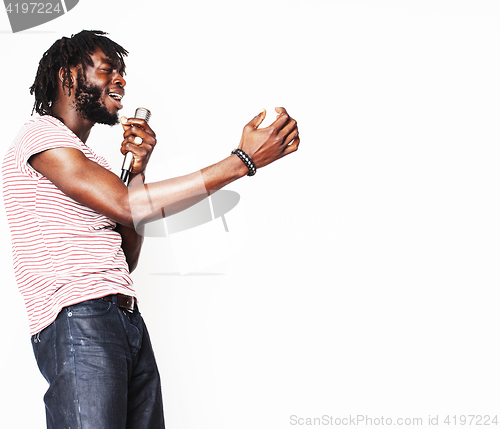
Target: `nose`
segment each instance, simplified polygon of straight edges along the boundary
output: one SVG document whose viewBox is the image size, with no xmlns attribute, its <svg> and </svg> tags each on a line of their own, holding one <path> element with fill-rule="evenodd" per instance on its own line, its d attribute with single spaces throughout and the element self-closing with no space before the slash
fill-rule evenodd
<svg viewBox="0 0 500 429">
<path fill-rule="evenodd" d="M 115 74 L 112 82 L 117 85 L 123 87 L 126 85 L 126 81 L 122 75 L 117 71 L 115 69 Z"/>
</svg>

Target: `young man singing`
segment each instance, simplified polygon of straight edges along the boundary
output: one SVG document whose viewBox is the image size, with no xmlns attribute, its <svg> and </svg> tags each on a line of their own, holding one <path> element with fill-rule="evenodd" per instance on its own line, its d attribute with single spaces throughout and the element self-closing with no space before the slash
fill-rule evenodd
<svg viewBox="0 0 500 429">
<path fill-rule="evenodd" d="M 40 115 L 26 123 L 6 154 L 3 165 L 4 198 L 12 239 L 15 276 L 26 305 L 33 348 L 40 371 L 49 383 L 45 401 L 48 428 L 121 429 L 165 428 L 159 376 L 147 330 L 136 303 L 136 295 L 130 274 L 137 265 L 143 238 L 134 228 L 138 220 L 145 222 L 181 211 L 235 180 L 297 150 L 300 141 L 296 123 L 283 108 L 276 109 L 279 116 L 270 127 L 258 129 L 265 116 L 264 112 L 252 119 L 244 128 L 237 152 L 216 164 L 189 175 L 144 185 L 144 172 L 156 143 L 155 133 L 144 119 L 130 118 L 121 121 L 124 130 L 121 153 L 133 153 L 130 187 L 114 174 L 105 160 L 85 145 L 94 123 L 117 125 L 126 83 L 124 78 L 126 50 L 99 31 L 84 31 L 69 38 L 59 39 L 42 57 L 31 92 L 35 97 L 34 110 Z"/>
</svg>

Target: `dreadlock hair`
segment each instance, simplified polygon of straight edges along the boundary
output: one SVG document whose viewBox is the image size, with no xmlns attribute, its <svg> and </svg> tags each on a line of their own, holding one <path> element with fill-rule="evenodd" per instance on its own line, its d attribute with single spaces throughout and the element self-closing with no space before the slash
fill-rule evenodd
<svg viewBox="0 0 500 429">
<path fill-rule="evenodd" d="M 30 89 L 30 94 L 35 94 L 35 101 L 32 112 L 36 111 L 40 116 L 50 114 L 51 107 L 56 100 L 59 81 L 58 73 L 61 68 L 63 69 L 63 86 L 69 87 L 69 94 L 71 94 L 72 83 L 70 68 L 82 65 L 82 70 L 85 78 L 85 66 L 94 66 L 91 56 L 99 47 L 120 71 L 125 71 L 125 65 L 123 57 L 128 55 L 126 49 L 104 36 L 108 33 L 101 31 L 93 31 L 84 30 L 70 38 L 64 37 L 55 42 L 44 54 L 39 63 L 36 78 Z"/>
</svg>

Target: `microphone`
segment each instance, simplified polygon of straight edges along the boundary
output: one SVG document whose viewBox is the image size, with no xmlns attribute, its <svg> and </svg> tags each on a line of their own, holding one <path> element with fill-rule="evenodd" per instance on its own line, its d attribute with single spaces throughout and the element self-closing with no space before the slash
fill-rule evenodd
<svg viewBox="0 0 500 429">
<path fill-rule="evenodd" d="M 132 165 L 133 159 L 133 155 L 130 151 L 125 156 L 124 161 L 122 167 L 121 180 L 125 183 L 127 183 L 128 178 Z M 136 109 L 134 117 L 136 118 L 143 119 L 148 123 L 151 116 L 151 112 L 147 109 L 141 107 Z"/>
</svg>

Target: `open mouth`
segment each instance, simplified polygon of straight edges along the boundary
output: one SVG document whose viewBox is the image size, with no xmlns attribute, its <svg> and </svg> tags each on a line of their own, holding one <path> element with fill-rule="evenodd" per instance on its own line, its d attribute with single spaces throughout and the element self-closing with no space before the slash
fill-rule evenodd
<svg viewBox="0 0 500 429">
<path fill-rule="evenodd" d="M 111 99 L 112 99 L 114 103 L 118 108 L 119 109 L 123 108 L 121 101 L 123 97 L 123 95 L 116 93 L 111 92 L 108 94 Z"/>
</svg>

